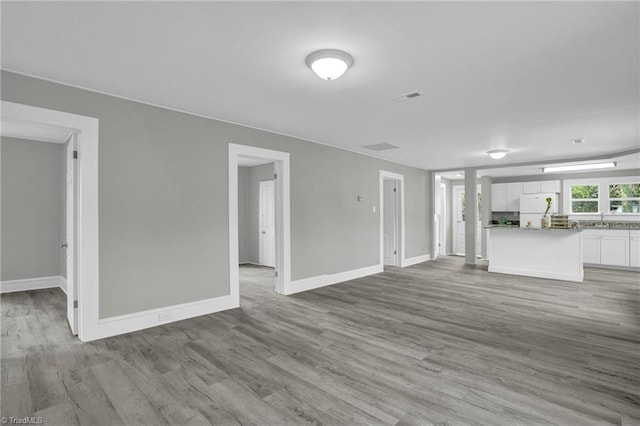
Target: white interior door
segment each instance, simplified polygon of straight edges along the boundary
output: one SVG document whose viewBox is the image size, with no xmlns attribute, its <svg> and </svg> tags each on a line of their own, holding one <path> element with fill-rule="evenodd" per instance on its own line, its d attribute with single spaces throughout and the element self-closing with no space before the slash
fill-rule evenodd
<svg viewBox="0 0 640 426">
<path fill-rule="evenodd" d="M 441 185 L 440 190 L 440 212 L 438 218 L 438 254 L 442 256 L 446 255 L 446 247 L 447 243 L 446 238 L 446 220 L 447 216 L 446 201 L 446 185 Z"/>
<path fill-rule="evenodd" d="M 73 135 L 66 146 L 66 242 L 66 252 L 67 314 L 69 323 L 73 334 L 77 336 L 77 330 L 78 326 L 77 319 L 77 310 L 76 261 L 76 212 L 75 208 L 76 204 L 76 184 L 77 178 L 76 161 L 74 158 L 74 152 L 76 152 L 76 135 Z"/>
<path fill-rule="evenodd" d="M 398 266 L 398 203 L 397 182 L 394 180 L 384 179 L 383 182 L 383 261 L 384 265 Z"/>
<path fill-rule="evenodd" d="M 275 267 L 275 181 L 271 180 L 269 181 L 261 181 L 259 184 L 259 260 L 261 265 Z"/>
</svg>

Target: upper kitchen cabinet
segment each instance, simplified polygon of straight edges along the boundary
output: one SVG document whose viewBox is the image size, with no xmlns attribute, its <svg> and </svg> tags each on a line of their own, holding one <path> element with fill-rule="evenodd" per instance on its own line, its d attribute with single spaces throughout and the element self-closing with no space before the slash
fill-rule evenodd
<svg viewBox="0 0 640 426">
<path fill-rule="evenodd" d="M 550 180 L 546 181 L 524 182 L 523 185 L 522 192 L 526 194 L 547 193 L 561 193 L 561 185 L 559 180 Z"/>
<path fill-rule="evenodd" d="M 492 184 L 491 193 L 491 197 L 492 211 L 499 212 L 514 212 L 519 211 L 519 202 L 522 191 L 522 183 L 498 183 L 496 184 Z"/>
</svg>

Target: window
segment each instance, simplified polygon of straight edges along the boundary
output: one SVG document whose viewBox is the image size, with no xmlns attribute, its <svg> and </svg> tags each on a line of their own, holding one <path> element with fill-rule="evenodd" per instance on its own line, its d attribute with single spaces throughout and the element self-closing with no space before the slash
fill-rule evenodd
<svg viewBox="0 0 640 426">
<path fill-rule="evenodd" d="M 636 183 L 631 184 L 609 184 L 609 211 L 612 213 L 639 213 L 640 197 L 640 184 Z"/>
<path fill-rule="evenodd" d="M 571 213 L 598 213 L 599 211 L 598 205 L 599 201 L 599 185 L 571 185 Z"/>
</svg>

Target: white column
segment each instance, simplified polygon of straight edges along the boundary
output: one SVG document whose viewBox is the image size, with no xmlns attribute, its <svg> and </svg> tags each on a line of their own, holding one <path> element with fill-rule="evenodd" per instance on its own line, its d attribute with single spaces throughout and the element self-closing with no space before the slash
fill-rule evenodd
<svg viewBox="0 0 640 426">
<path fill-rule="evenodd" d="M 482 239 L 482 250 L 481 255 L 483 259 L 487 259 L 487 230 L 483 227 L 490 225 L 492 217 L 492 195 L 491 190 L 492 178 L 489 176 L 484 176 L 480 178 L 481 184 L 481 195 L 482 193 L 481 205 L 482 209 L 481 222 L 483 228 L 481 233 Z"/>
<path fill-rule="evenodd" d="M 476 237 L 477 215 L 477 194 L 476 173 L 476 169 L 472 168 L 465 169 L 465 253 L 465 264 L 476 264 Z"/>
</svg>

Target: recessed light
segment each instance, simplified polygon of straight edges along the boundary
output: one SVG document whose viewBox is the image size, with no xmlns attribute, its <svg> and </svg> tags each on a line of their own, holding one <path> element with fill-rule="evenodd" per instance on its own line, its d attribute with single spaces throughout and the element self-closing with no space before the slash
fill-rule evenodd
<svg viewBox="0 0 640 426">
<path fill-rule="evenodd" d="M 591 170 L 597 169 L 612 168 L 616 167 L 616 162 L 605 162 L 601 163 L 579 164 L 561 166 L 543 167 L 543 173 L 559 172 L 568 171 Z"/>
<path fill-rule="evenodd" d="M 492 158 L 495 159 L 500 159 L 504 157 L 509 151 L 504 149 L 498 149 L 494 150 L 491 150 L 486 153 Z"/>
<path fill-rule="evenodd" d="M 581 144 L 585 143 L 585 140 L 583 139 L 574 139 L 573 141 L 572 139 L 572 144 Z"/>
<path fill-rule="evenodd" d="M 458 177 L 462 177 L 465 175 L 462 173 L 457 173 L 456 176 Z"/>
<path fill-rule="evenodd" d="M 321 50 L 311 53 L 306 59 L 307 65 L 321 78 L 327 80 L 334 80 L 343 75 L 345 71 L 353 65 L 353 58 L 345 52 L 338 50 L 328 50 Z"/>
</svg>

